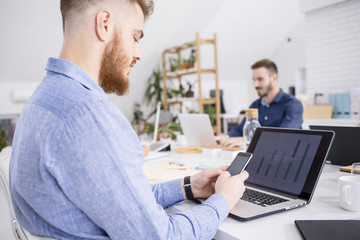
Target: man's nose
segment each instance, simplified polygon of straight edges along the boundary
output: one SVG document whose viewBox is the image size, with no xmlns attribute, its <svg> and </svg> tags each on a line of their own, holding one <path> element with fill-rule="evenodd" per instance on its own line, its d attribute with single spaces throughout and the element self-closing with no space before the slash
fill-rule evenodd
<svg viewBox="0 0 360 240">
<path fill-rule="evenodd" d="M 138 61 L 142 59 L 142 54 L 140 48 L 141 47 L 137 47 L 134 54 L 134 58 L 137 62 Z"/>
</svg>

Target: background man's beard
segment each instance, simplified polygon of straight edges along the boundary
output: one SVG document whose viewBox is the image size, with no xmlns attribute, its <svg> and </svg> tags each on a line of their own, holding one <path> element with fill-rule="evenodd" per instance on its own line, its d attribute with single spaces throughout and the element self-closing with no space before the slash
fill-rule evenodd
<svg viewBox="0 0 360 240">
<path fill-rule="evenodd" d="M 268 95 L 273 89 L 273 87 L 271 83 L 269 83 L 265 88 L 266 91 L 262 94 L 260 93 L 258 93 L 259 97 L 264 97 L 268 96 Z"/>
<path fill-rule="evenodd" d="M 121 40 L 120 40 L 118 31 L 115 31 L 114 36 L 112 41 L 108 43 L 103 54 L 101 63 L 99 79 L 99 84 L 102 89 L 107 93 L 114 93 L 118 95 L 123 95 L 127 93 L 129 88 L 129 80 L 127 75 L 127 71 L 130 66 L 130 59 L 126 56 Z"/>
</svg>

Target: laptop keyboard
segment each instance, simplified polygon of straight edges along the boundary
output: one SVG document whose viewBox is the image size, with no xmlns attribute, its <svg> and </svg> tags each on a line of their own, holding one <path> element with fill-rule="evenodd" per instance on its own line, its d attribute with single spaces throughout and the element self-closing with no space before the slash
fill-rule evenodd
<svg viewBox="0 0 360 240">
<path fill-rule="evenodd" d="M 249 202 L 265 207 L 280 203 L 288 201 L 287 199 L 282 198 L 274 196 L 264 193 L 256 191 L 249 189 L 246 188 L 246 189 L 241 199 L 245 201 Z"/>
</svg>

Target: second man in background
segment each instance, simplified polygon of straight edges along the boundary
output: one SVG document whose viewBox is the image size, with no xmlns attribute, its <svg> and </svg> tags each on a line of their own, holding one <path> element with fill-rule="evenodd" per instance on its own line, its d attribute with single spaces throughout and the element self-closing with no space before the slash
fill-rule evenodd
<svg viewBox="0 0 360 240">
<path fill-rule="evenodd" d="M 249 108 L 257 108 L 259 111 L 258 119 L 261 126 L 289 128 L 301 128 L 303 117 L 303 108 L 301 102 L 291 95 L 284 92 L 278 85 L 278 70 L 276 65 L 273 61 L 266 59 L 262 59 L 251 66 L 253 72 L 252 77 L 254 86 L 260 98 L 259 98 L 252 103 Z M 217 136 L 216 139 L 220 144 L 227 146 L 241 146 L 241 138 L 237 138 L 243 136 L 243 128 L 245 121 L 245 117 L 241 123 L 226 135 Z"/>
</svg>

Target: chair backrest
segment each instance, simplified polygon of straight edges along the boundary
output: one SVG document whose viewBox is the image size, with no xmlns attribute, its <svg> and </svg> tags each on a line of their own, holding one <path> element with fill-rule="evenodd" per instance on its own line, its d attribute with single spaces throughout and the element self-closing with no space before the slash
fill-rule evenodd
<svg viewBox="0 0 360 240">
<path fill-rule="evenodd" d="M 21 227 L 19 223 L 18 223 L 15 215 L 14 212 L 11 201 L 9 185 L 9 166 L 11 154 L 11 147 L 7 147 L 3 149 L 2 150 L 0 154 L 0 188 L 2 188 L 5 196 L 9 211 L 10 215 L 10 218 L 12 229 L 13 234 L 16 240 L 51 240 L 54 238 L 49 238 L 45 237 L 37 236 L 30 233 L 25 229 Z"/>
<path fill-rule="evenodd" d="M 172 122 L 173 118 L 173 116 L 170 112 L 166 112 L 162 111 L 160 113 L 159 120 L 159 124 L 161 125 L 165 125 L 171 122 Z"/>
</svg>

